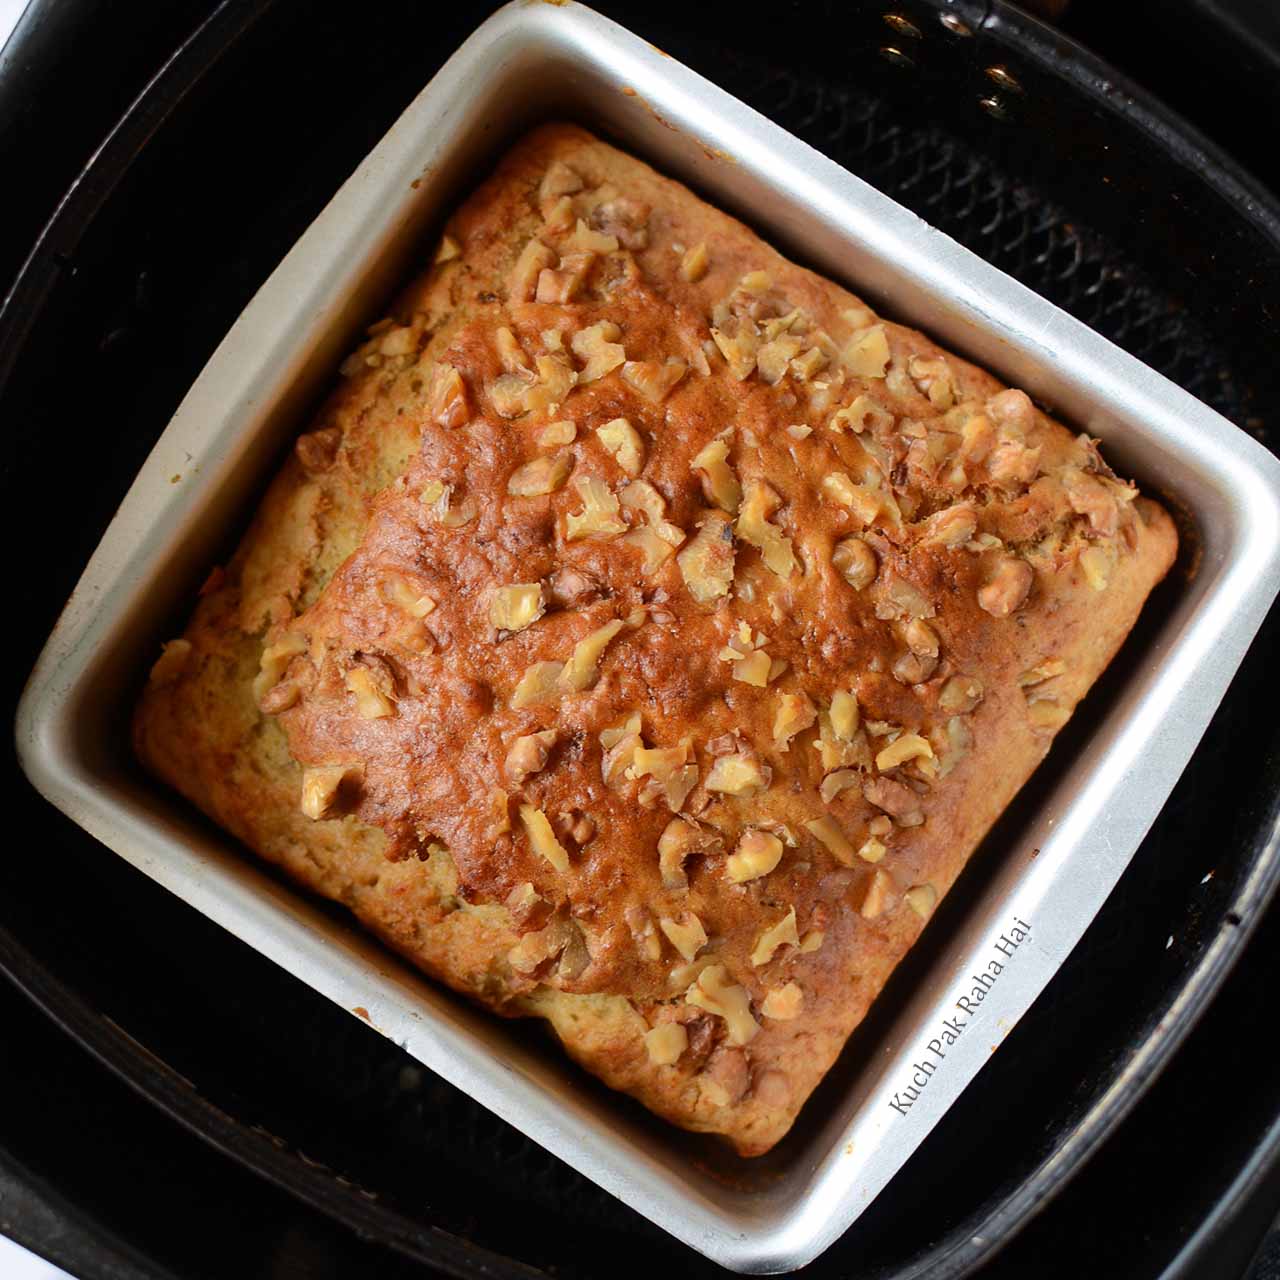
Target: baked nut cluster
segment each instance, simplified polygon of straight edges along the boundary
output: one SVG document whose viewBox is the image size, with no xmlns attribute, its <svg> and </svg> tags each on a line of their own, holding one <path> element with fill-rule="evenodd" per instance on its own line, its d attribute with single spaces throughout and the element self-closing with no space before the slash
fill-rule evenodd
<svg viewBox="0 0 1280 1280">
<path fill-rule="evenodd" d="M 399 885 L 437 887 L 416 925 L 385 903 L 361 909 L 429 969 L 505 1012 L 548 1016 L 571 1052 L 608 1081 L 686 1126 L 725 1133 L 747 1154 L 776 1142 L 971 853 L 1119 644 L 1174 551 L 1169 519 L 1106 466 L 1093 440 L 1057 425 L 1029 400 L 779 256 L 748 231 L 634 160 L 567 126 L 549 126 L 525 141 L 447 228 L 428 275 L 346 360 L 335 410 L 297 444 L 296 467 L 313 486 L 346 471 L 364 485 L 361 526 L 314 588 L 267 612 L 252 689 L 257 714 L 277 728 L 298 768 L 294 803 L 305 824 L 377 830 Z M 377 407 L 406 437 L 393 462 L 372 466 L 362 423 Z M 156 690 L 171 687 L 191 661 L 180 639 L 156 663 Z M 442 950 L 422 940 L 455 916 L 469 933 Z"/>
</svg>

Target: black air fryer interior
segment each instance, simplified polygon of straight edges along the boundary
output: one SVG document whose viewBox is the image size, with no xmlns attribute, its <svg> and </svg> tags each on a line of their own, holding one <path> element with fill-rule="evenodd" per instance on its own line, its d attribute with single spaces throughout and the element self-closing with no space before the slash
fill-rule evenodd
<svg viewBox="0 0 1280 1280">
<path fill-rule="evenodd" d="M 1280 347 L 1280 239 L 1270 214 L 1176 137 L 1152 140 L 1167 125 L 1080 64 L 1041 29 L 999 8 L 978 35 L 959 35 L 938 20 L 942 8 L 979 29 L 987 6 L 894 5 L 921 35 L 885 26 L 882 4 L 779 5 L 769 22 L 744 22 L 741 5 L 597 4 L 1106 335 L 1266 442 L 1280 390 L 1275 353 Z M 40 551 L 8 563 L 21 653 L 7 665 L 13 695 L 129 481 L 213 347 L 271 268 L 422 84 L 480 19 L 487 6 L 389 0 L 353 15 L 350 7 L 277 0 L 250 22 L 247 5 L 225 7 L 153 96 L 153 119 L 112 161 L 132 160 L 122 181 L 104 174 L 102 207 L 81 230 L 69 215 L 47 260 L 49 286 L 23 299 L 32 328 L 0 396 L 10 438 L 2 463 L 13 543 Z M 0 858 L 0 959 L 85 1039 L 227 1148 L 368 1233 L 459 1274 L 530 1274 L 504 1257 L 570 1280 L 598 1276 L 603 1258 L 627 1273 L 720 1274 L 367 1029 L 150 883 L 19 786 L 10 817 L 32 834 L 24 856 Z M 999 1228 L 986 1220 L 1065 1142 L 1193 973 L 1209 941 L 1259 909 L 1259 892 L 1239 898 L 1273 822 L 1278 773 L 1274 714 L 1279 684 L 1266 654 L 1278 637 L 1274 612 L 1187 774 L 1090 933 L 1000 1052 L 878 1202 L 806 1276 L 954 1275 Z M 1100 1246 L 1120 1274 L 1133 1274 L 1135 1241 L 1120 1234 Z M 14 1122 L 5 1136 L 39 1161 L 34 1132 Z M 216 1275 L 217 1249 L 180 1267 L 184 1275 Z M 189 94 L 174 92 L 243 26 Z M 1022 86 L 1002 91 L 985 71 L 998 63 Z M 146 1048 L 132 1049 L 99 1014 Z M 1048 1256 L 1036 1275 L 1060 1274 Z"/>
</svg>

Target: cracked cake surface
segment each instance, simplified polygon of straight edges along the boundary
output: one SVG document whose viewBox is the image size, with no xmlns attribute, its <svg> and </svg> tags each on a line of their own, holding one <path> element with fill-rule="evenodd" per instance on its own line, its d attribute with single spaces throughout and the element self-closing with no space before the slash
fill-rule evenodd
<svg viewBox="0 0 1280 1280">
<path fill-rule="evenodd" d="M 340 384 L 292 452 L 230 564 L 212 571 L 184 636 L 165 646 L 138 707 L 133 734 L 141 759 L 255 851 L 331 898 L 432 975 L 503 1014 L 542 1016 L 585 1068 L 681 1126 L 724 1135 L 743 1155 L 767 1151 L 790 1124 L 976 847 L 1120 645 L 1177 549 L 1169 515 L 1111 472 L 1093 441 L 1049 419 L 1028 398 L 777 254 L 751 231 L 645 165 L 571 125 L 546 125 L 524 138 L 450 220 L 427 268 L 342 365 Z"/>
</svg>

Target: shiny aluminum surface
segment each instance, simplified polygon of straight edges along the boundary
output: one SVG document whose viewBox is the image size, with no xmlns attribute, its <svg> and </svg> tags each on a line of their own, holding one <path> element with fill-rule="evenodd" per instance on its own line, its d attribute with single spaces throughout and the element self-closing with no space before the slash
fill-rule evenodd
<svg viewBox="0 0 1280 1280">
<path fill-rule="evenodd" d="M 659 1225 L 727 1267 L 758 1273 L 799 1267 L 829 1245 L 883 1188 L 1034 1000 L 1105 900 L 1184 766 L 1280 585 L 1280 465 L 1255 442 L 1171 383 L 655 48 L 580 6 L 517 2 L 492 17 L 438 73 L 265 283 L 203 370 L 129 491 L 39 661 L 18 714 L 18 748 L 31 779 L 54 804 L 135 865 L 345 1008 L 365 1008 L 373 1024 L 412 1054 Z M 1116 467 L 1177 502 L 1193 524 L 1200 558 L 1121 691 L 1099 711 L 1086 745 L 1019 826 L 971 909 L 874 1045 L 862 1043 L 776 1158 L 744 1167 L 735 1181 L 713 1176 L 690 1157 L 706 1148 L 565 1070 L 563 1059 L 427 981 L 355 928 L 335 923 L 131 766 L 124 741 L 129 696 L 231 528 L 240 528 L 301 414 L 448 212 L 501 148 L 532 122 L 561 114 L 582 120 L 748 221 L 774 242 L 1040 399 L 1073 424 L 1101 438 Z"/>
</svg>

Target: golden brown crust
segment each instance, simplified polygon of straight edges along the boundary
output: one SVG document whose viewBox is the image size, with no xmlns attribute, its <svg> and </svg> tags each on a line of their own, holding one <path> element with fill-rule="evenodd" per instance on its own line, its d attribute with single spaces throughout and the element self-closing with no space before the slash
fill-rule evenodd
<svg viewBox="0 0 1280 1280">
<path fill-rule="evenodd" d="M 346 378 L 275 483 L 240 551 L 157 666 L 134 726 L 141 758 L 257 851 L 340 902 L 425 969 L 503 1013 L 543 1015 L 587 1069 L 683 1126 L 724 1134 L 745 1155 L 764 1151 L 780 1138 L 976 846 L 1120 644 L 1176 550 L 1168 515 L 1115 478 L 1095 450 L 988 376 L 778 255 L 740 224 L 580 129 L 554 124 L 527 136 L 450 222 L 439 258 L 344 366 Z"/>
</svg>

